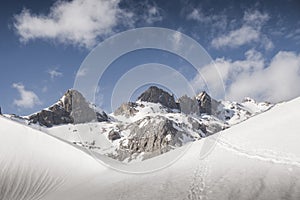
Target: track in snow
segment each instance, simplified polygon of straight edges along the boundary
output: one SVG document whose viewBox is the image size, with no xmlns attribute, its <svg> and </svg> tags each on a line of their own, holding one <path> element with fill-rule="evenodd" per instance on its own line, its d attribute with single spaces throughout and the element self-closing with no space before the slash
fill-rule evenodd
<svg viewBox="0 0 300 200">
<path fill-rule="evenodd" d="M 209 167 L 207 162 L 206 159 L 200 159 L 199 157 L 199 163 L 196 169 L 195 169 L 189 190 L 187 199 L 190 200 L 204 200 L 208 199 L 207 196 L 207 192 L 209 191 L 209 187 L 206 185 L 205 180 L 207 180 L 207 178 L 209 174 Z"/>
<path fill-rule="evenodd" d="M 221 137 L 219 137 L 214 141 L 220 146 L 228 150 L 247 157 L 252 159 L 256 159 L 262 161 L 269 162 L 277 164 L 289 165 L 293 166 L 300 167 L 300 163 L 297 158 L 296 158 L 291 155 L 287 155 L 270 150 L 263 149 L 251 150 L 245 149 L 236 145 L 232 144 L 225 139 Z M 206 139 L 210 139 L 212 138 L 208 138 Z"/>
</svg>

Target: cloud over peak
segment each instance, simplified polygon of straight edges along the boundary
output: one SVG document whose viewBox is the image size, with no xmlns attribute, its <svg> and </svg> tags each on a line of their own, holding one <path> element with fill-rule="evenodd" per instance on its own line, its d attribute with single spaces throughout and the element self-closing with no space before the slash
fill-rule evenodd
<svg viewBox="0 0 300 200">
<path fill-rule="evenodd" d="M 207 85 L 214 86 L 215 82 L 215 73 L 214 68 L 216 66 L 223 81 L 226 95 L 229 100 L 234 100 L 241 101 L 243 98 L 248 96 L 261 101 L 270 101 L 275 103 L 278 102 L 292 99 L 300 95 L 300 54 L 289 51 L 280 51 L 272 58 L 270 63 L 266 62 L 261 53 L 252 49 L 245 53 L 245 59 L 233 61 L 229 59 L 221 58 L 216 59 L 214 64 L 205 66 L 201 71 L 201 74 L 205 79 Z M 201 76 L 197 76 L 191 83 L 201 88 L 204 88 L 205 84 Z M 223 87 L 213 87 L 215 93 L 222 91 Z"/>
</svg>

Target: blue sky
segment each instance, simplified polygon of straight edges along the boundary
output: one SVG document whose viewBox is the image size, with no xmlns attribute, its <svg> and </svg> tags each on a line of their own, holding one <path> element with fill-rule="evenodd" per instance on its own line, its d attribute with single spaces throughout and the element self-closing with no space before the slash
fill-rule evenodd
<svg viewBox="0 0 300 200">
<path fill-rule="evenodd" d="M 72 88 L 77 71 L 85 58 L 98 43 L 117 33 L 135 28 L 152 26 L 172 29 L 183 33 L 193 38 L 203 46 L 215 62 L 219 69 L 225 85 L 226 98 L 232 100 L 240 100 L 247 95 L 259 100 L 265 100 L 276 102 L 291 99 L 300 95 L 300 1 L 220 1 L 214 0 L 210 1 L 158 0 L 138 1 L 130 0 L 110 1 L 100 0 L 44 1 L 32 0 L 28 1 L 4 0 L 0 9 L 0 64 L 1 68 L 0 89 L 0 104 L 3 112 L 24 115 L 29 114 L 56 102 L 67 89 Z M 113 86 L 120 76 L 134 66 L 151 62 L 156 62 L 171 66 L 180 71 L 191 80 L 191 84 L 198 86 L 201 91 L 204 87 L 187 62 L 170 53 L 152 50 L 142 50 L 122 57 L 114 62 L 107 71 L 100 85 L 99 95 L 96 104 L 106 110 Z M 210 66 L 205 66 L 202 73 L 207 76 L 207 84 L 213 84 L 214 80 L 209 80 Z"/>
</svg>

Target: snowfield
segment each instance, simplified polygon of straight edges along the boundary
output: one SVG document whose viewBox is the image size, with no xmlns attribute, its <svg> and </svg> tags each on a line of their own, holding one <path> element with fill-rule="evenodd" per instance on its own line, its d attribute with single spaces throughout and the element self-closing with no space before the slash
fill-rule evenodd
<svg viewBox="0 0 300 200">
<path fill-rule="evenodd" d="M 14 121 L 0 117 L 0 199 L 11 200 L 30 200 L 34 199 L 51 200 L 55 199 L 70 200 L 134 200 L 156 199 L 165 200 L 234 199 L 300 199 L 300 98 L 288 102 L 276 105 L 271 109 L 234 126 L 211 136 L 187 144 L 181 147 L 156 157 L 140 162 L 125 164 L 96 153 L 92 153 L 77 146 Z"/>
</svg>

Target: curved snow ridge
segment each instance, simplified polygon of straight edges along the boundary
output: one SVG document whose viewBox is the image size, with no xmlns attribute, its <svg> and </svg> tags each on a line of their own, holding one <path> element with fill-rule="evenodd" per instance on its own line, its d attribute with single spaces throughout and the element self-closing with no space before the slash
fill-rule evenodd
<svg viewBox="0 0 300 200">
<path fill-rule="evenodd" d="M 222 147 L 228 150 L 247 157 L 253 159 L 257 159 L 257 160 L 269 162 L 277 164 L 290 165 L 298 167 L 300 167 L 300 159 L 295 157 L 295 156 L 282 153 L 279 153 L 271 150 L 263 149 L 259 149 L 255 150 L 245 149 L 237 145 L 232 144 L 230 143 L 220 136 L 221 137 L 216 138 L 215 142 L 221 147 Z"/>
<path fill-rule="evenodd" d="M 57 188 L 63 184 L 63 179 L 56 177 L 51 176 L 48 171 L 38 170 L 31 167 L 26 167 L 14 163 L 8 162 L 0 162 L 0 199 L 7 200 L 38 200 L 43 199 L 44 196 L 49 193 L 54 192 Z"/>
<path fill-rule="evenodd" d="M 107 169 L 106 167 L 102 165 L 90 155 L 76 147 L 52 136 L 26 126 L 4 118 L 0 116 L 0 194 L 0 200 L 19 200 L 62 199 L 58 197 L 67 191 L 78 192 L 72 189 L 86 181 L 90 181 L 95 175 Z M 70 196 L 75 195 L 70 193 Z"/>
</svg>

